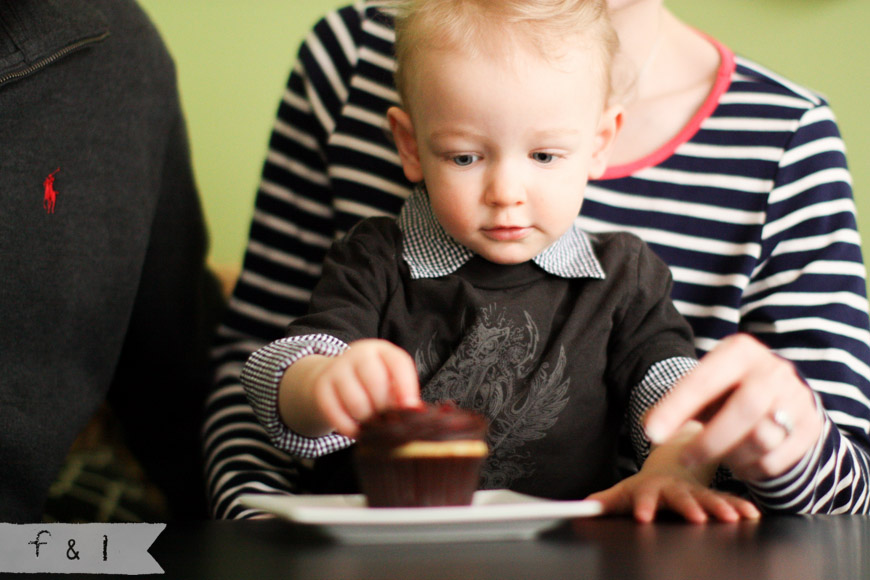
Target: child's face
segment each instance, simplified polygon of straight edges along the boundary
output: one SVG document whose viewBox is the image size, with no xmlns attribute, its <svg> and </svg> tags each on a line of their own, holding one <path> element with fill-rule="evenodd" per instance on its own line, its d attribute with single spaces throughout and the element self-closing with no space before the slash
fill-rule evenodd
<svg viewBox="0 0 870 580">
<path fill-rule="evenodd" d="M 390 117 L 407 177 L 413 181 L 425 180 L 435 214 L 446 231 L 457 241 L 493 263 L 514 264 L 530 260 L 565 233 L 579 213 L 587 180 L 601 175 L 606 167 L 606 156 L 620 121 L 618 109 L 603 111 L 604 93 L 601 76 L 594 66 L 594 53 L 579 48 L 552 62 L 529 50 L 513 47 L 510 60 L 502 55 L 471 58 L 459 51 L 429 51 L 415 59 L 411 90 L 410 117 L 393 108 Z"/>
</svg>

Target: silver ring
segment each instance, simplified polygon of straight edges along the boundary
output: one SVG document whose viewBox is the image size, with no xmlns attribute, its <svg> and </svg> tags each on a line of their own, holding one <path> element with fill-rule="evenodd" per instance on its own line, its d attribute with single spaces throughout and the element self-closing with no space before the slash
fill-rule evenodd
<svg viewBox="0 0 870 580">
<path fill-rule="evenodd" d="M 775 410 L 771 417 L 774 423 L 783 429 L 787 437 L 790 436 L 794 428 L 794 423 L 790 414 L 785 410 L 780 408 Z"/>
</svg>

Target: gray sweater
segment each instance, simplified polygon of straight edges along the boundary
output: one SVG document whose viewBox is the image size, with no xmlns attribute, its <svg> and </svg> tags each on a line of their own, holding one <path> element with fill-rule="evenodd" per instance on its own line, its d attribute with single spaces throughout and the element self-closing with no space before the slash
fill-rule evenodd
<svg viewBox="0 0 870 580">
<path fill-rule="evenodd" d="M 124 425 L 131 446 L 181 517 L 202 513 L 198 443 L 199 417 L 206 378 L 205 347 L 220 299 L 217 285 L 205 267 L 206 233 L 192 173 L 172 61 L 151 23 L 135 3 L 125 0 L 0 0 L 0 516 L 0 521 L 39 521 L 47 491 L 74 438 L 107 397 Z"/>
</svg>

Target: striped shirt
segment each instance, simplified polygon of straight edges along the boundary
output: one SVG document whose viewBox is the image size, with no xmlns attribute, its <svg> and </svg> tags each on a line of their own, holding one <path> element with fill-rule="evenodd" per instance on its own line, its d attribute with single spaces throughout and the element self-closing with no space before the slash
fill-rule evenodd
<svg viewBox="0 0 870 580">
<path fill-rule="evenodd" d="M 752 334 L 795 365 L 823 404 L 824 430 L 816 446 L 806 458 L 776 480 L 746 483 L 749 491 L 765 509 L 794 513 L 870 513 L 870 339 L 864 268 L 843 144 L 830 108 L 822 98 L 720 47 L 721 64 L 718 79 L 706 102 L 682 133 L 654 154 L 628 165 L 614 167 L 588 186 L 580 220 L 585 231 L 629 230 L 641 237 L 672 268 L 674 303 L 694 328 L 699 356 L 738 330 Z M 306 466 L 274 448 L 254 417 L 238 378 L 244 362 L 253 351 L 281 336 L 288 322 L 304 313 L 328 246 L 364 216 L 397 214 L 411 191 L 388 133 L 384 112 L 398 100 L 393 84 L 392 31 L 389 19 L 366 2 L 329 13 L 304 41 L 279 108 L 258 193 L 243 269 L 215 346 L 216 382 L 208 403 L 205 436 L 206 469 L 213 512 L 217 517 L 248 517 L 256 514 L 237 503 L 239 494 L 252 491 L 302 491 Z"/>
</svg>

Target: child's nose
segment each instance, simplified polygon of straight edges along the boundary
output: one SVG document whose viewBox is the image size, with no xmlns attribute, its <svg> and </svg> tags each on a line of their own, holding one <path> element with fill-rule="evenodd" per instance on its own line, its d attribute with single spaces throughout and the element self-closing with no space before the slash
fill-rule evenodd
<svg viewBox="0 0 870 580">
<path fill-rule="evenodd" d="M 485 198 L 487 204 L 495 206 L 505 206 L 516 205 L 524 203 L 526 197 L 525 192 L 525 188 L 521 180 L 517 174 L 506 167 L 495 167 L 490 173 Z"/>
</svg>

